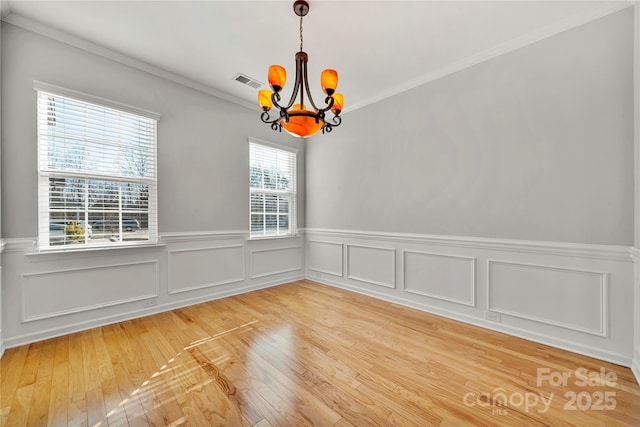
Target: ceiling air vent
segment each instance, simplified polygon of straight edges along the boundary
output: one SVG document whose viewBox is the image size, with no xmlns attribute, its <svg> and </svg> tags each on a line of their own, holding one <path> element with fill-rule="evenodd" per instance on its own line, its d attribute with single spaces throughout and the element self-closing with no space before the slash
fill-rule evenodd
<svg viewBox="0 0 640 427">
<path fill-rule="evenodd" d="M 234 81 L 235 80 L 243 84 L 245 84 L 253 88 L 258 88 L 264 85 L 260 82 L 250 77 L 240 73 L 234 77 Z"/>
</svg>

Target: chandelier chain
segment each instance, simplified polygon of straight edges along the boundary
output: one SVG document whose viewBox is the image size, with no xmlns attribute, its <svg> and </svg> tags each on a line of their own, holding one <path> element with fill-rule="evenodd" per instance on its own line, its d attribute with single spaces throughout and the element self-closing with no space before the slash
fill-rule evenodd
<svg viewBox="0 0 640 427">
<path fill-rule="evenodd" d="M 303 17 L 301 14 L 300 19 L 300 50 L 302 53 L 303 49 Z"/>
</svg>

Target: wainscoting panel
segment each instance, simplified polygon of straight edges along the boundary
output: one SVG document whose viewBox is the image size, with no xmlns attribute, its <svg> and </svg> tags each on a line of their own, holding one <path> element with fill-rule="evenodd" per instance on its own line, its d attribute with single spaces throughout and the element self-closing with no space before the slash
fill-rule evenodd
<svg viewBox="0 0 640 427">
<path fill-rule="evenodd" d="M 607 317 L 607 274 L 605 273 L 554 267 L 542 265 L 488 260 L 489 301 L 488 306 L 491 311 L 601 336 L 607 336 L 606 321 Z"/>
<path fill-rule="evenodd" d="M 302 261 L 303 257 L 303 247 L 299 246 L 289 246 L 285 247 L 278 247 L 262 249 L 251 249 L 250 266 L 251 278 L 254 279 L 286 273 L 301 271 L 303 267 Z"/>
<path fill-rule="evenodd" d="M 343 276 L 343 245 L 339 243 L 309 240 L 307 244 L 307 261 L 309 269 L 320 273 L 324 273 L 341 277 Z"/>
<path fill-rule="evenodd" d="M 355 280 L 387 288 L 395 288 L 395 249 L 386 247 L 381 247 L 347 244 L 347 275 L 349 279 Z"/>
<path fill-rule="evenodd" d="M 634 356 L 633 344 L 634 322 L 634 270 L 629 247 L 450 236 L 438 236 L 397 233 L 315 229 L 305 229 L 309 248 L 305 273 L 309 279 L 357 292 L 435 314 L 630 367 Z M 327 274 L 327 270 L 336 272 L 337 250 L 341 245 L 346 248 L 344 256 L 344 276 Z M 310 242 L 325 242 L 324 247 Z"/>
<path fill-rule="evenodd" d="M 244 245 L 231 245 L 230 246 L 204 247 L 170 250 L 168 254 L 168 276 L 169 294 L 172 294 L 244 281 Z"/>
<path fill-rule="evenodd" d="M 164 233 L 159 245 L 124 249 L 47 253 L 39 253 L 32 238 L 8 239 L 2 255 L 2 337 L 7 348 L 90 328 L 293 281 L 304 277 L 417 309 L 627 366 L 639 371 L 640 352 L 634 356 L 634 266 L 629 247 L 403 234 L 307 229 L 299 236 L 288 238 L 249 240 L 245 232 L 233 231 Z"/>
<path fill-rule="evenodd" d="M 139 262 L 138 263 L 120 264 L 88 268 L 83 268 L 27 274 L 22 275 L 22 291 L 23 321 L 26 322 L 60 316 L 151 298 L 158 296 L 158 262 Z"/>
<path fill-rule="evenodd" d="M 2 255 L 2 330 L 4 346 L 8 348 L 112 323 L 153 314 L 293 281 L 303 279 L 304 237 L 300 236 L 271 239 L 250 240 L 247 232 L 214 230 L 199 232 L 174 232 L 160 234 L 160 244 L 136 247 L 65 251 L 38 251 L 33 238 L 9 239 Z"/>
<path fill-rule="evenodd" d="M 403 251 L 404 281 L 403 287 L 405 292 L 421 295 L 470 306 L 475 306 L 475 258 L 405 250 Z"/>
</svg>

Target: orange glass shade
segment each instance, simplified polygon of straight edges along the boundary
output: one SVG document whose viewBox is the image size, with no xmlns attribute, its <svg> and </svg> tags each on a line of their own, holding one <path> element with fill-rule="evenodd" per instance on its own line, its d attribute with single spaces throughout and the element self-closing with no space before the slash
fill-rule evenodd
<svg viewBox="0 0 640 427">
<path fill-rule="evenodd" d="M 338 75 L 336 71 L 332 69 L 324 69 L 321 74 L 321 82 L 322 90 L 330 97 L 335 91 L 337 87 L 338 81 Z"/>
<path fill-rule="evenodd" d="M 333 96 L 334 101 L 333 105 L 331 109 L 332 111 L 336 116 L 339 115 L 342 110 L 344 102 L 344 98 L 342 94 L 336 93 Z"/>
<path fill-rule="evenodd" d="M 289 123 L 282 119 L 281 124 L 286 131 L 294 136 L 305 138 L 313 135 L 321 129 L 324 124 L 322 121 L 316 122 L 314 117 L 304 116 L 294 116 L 289 117 Z M 289 110 L 289 114 L 302 111 L 307 111 L 304 106 L 301 109 L 300 104 L 296 104 Z"/>
<path fill-rule="evenodd" d="M 270 91 L 266 89 L 263 89 L 258 92 L 258 102 L 264 111 L 268 111 L 272 108 L 273 104 L 271 96 L 271 91 Z"/>
<path fill-rule="evenodd" d="M 286 80 L 286 70 L 282 66 L 276 65 L 270 65 L 268 72 L 268 81 L 274 92 L 278 92 L 281 91 L 285 84 Z"/>
</svg>

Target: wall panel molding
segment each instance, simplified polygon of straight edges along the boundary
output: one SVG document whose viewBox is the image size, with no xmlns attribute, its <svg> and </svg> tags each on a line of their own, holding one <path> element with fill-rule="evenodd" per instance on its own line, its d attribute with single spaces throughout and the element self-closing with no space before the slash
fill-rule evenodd
<svg viewBox="0 0 640 427">
<path fill-rule="evenodd" d="M 287 246 L 283 247 L 278 247 L 259 249 L 254 249 L 250 250 L 250 275 L 251 279 L 257 279 L 275 275 L 299 271 L 303 270 L 303 246 Z"/>
<path fill-rule="evenodd" d="M 387 288 L 396 288 L 396 259 L 395 261 L 396 250 L 388 247 L 374 246 L 346 243 L 347 265 L 347 276 L 349 279 Z"/>
<path fill-rule="evenodd" d="M 307 259 L 308 269 L 314 271 L 341 277 L 344 275 L 344 248 L 343 244 L 333 242 L 317 240 L 307 240 L 307 246 L 308 250 Z"/>
<path fill-rule="evenodd" d="M 538 264 L 497 260 L 487 260 L 488 310 L 495 312 L 590 334 L 607 337 L 608 301 L 608 273 Z M 502 284 L 502 290 L 497 289 L 497 269 L 502 268 L 504 278 L 511 282 Z M 591 327 L 588 323 L 594 317 L 597 321 L 597 327 Z M 569 318 L 578 318 L 585 323 L 570 322 Z M 498 293 L 508 293 L 508 297 L 498 298 Z M 588 290 L 592 294 L 585 294 Z"/>
<path fill-rule="evenodd" d="M 143 262 L 125 263 L 89 267 L 64 269 L 42 272 L 22 274 L 21 278 L 22 300 L 22 322 L 28 322 L 46 319 L 94 310 L 107 307 L 158 297 L 159 293 L 158 261 L 141 261 Z M 127 277 L 128 274 L 135 274 L 135 270 L 143 266 L 152 267 L 148 268 L 137 277 Z M 119 292 L 127 297 L 119 298 Z"/>
<path fill-rule="evenodd" d="M 405 292 L 470 306 L 475 306 L 476 284 L 476 258 L 410 250 L 403 250 L 403 288 Z M 409 258 L 416 258 L 416 262 L 409 262 Z M 417 258 L 422 258 L 422 263 L 417 262 Z M 413 276 L 418 276 L 414 282 Z"/>
<path fill-rule="evenodd" d="M 169 295 L 195 290 L 235 283 L 244 281 L 244 245 L 229 245 L 225 246 L 213 246 L 168 250 L 168 291 Z M 202 258 L 203 253 L 208 253 L 208 257 Z M 177 285 L 186 281 L 187 285 Z M 187 258 L 182 255 L 192 254 Z"/>
</svg>

